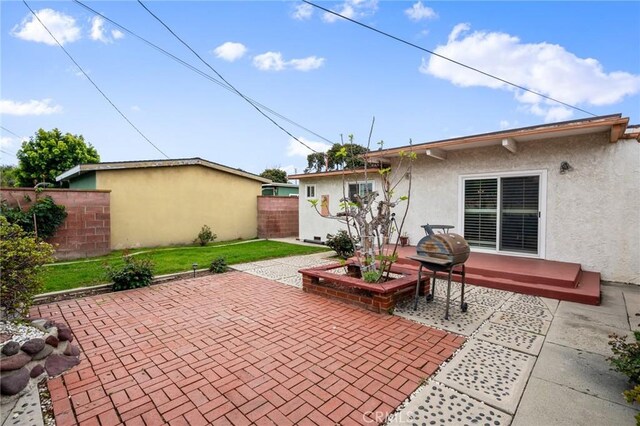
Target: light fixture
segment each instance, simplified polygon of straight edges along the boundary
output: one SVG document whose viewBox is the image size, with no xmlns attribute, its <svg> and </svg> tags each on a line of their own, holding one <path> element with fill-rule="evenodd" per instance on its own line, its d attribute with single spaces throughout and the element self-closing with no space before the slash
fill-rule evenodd
<svg viewBox="0 0 640 426">
<path fill-rule="evenodd" d="M 560 174 L 565 174 L 565 173 L 573 170 L 573 167 L 566 161 L 562 161 L 560 165 Z"/>
<path fill-rule="evenodd" d="M 194 263 L 192 264 L 193 272 L 193 276 L 195 279 L 196 275 L 196 271 L 198 267 L 198 263 Z"/>
</svg>

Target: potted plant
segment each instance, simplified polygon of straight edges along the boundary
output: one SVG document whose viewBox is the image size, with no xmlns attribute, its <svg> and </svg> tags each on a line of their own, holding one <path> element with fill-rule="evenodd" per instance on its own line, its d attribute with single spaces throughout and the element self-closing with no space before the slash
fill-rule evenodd
<svg viewBox="0 0 640 426">
<path fill-rule="evenodd" d="M 409 237 L 408 233 L 406 232 L 407 231 L 403 232 L 399 238 L 401 247 L 404 247 L 408 245 Z"/>
</svg>

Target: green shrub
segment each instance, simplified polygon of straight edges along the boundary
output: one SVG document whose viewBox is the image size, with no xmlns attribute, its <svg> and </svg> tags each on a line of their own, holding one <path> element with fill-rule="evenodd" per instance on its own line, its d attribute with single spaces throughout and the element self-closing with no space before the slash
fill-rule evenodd
<svg viewBox="0 0 640 426">
<path fill-rule="evenodd" d="M 153 278 L 153 263 L 150 259 L 137 256 L 131 256 L 123 255 L 124 265 L 118 267 L 114 266 L 106 266 L 106 275 L 113 283 L 112 287 L 114 291 L 124 290 L 137 288 L 150 285 Z"/>
<path fill-rule="evenodd" d="M 221 273 L 227 272 L 228 270 L 229 269 L 225 258 L 221 256 L 213 260 L 209 268 L 209 271 L 216 274 Z"/>
<path fill-rule="evenodd" d="M 378 282 L 381 276 L 380 272 L 379 272 L 375 270 L 370 270 L 362 273 L 362 278 L 365 282 L 370 283 L 374 283 Z"/>
<path fill-rule="evenodd" d="M 633 331 L 635 342 L 627 343 L 627 336 L 619 336 L 614 333 L 608 336 L 610 339 L 609 344 L 614 356 L 607 358 L 614 370 L 624 374 L 628 377 L 632 388 L 623 393 L 627 402 L 631 403 L 635 402 L 640 404 L 640 330 Z M 640 413 L 635 416 L 637 425 L 640 426 Z"/>
<path fill-rule="evenodd" d="M 53 261 L 53 247 L 48 243 L 36 241 L 34 237 L 28 234 L 17 224 L 10 224 L 5 216 L 0 216 L 0 273 L 1 279 L 0 298 L 1 314 L 10 318 L 26 314 L 32 303 L 33 297 L 41 288 L 40 274 L 42 265 Z"/>
<path fill-rule="evenodd" d="M 35 233 L 33 218 L 35 213 L 38 238 L 45 239 L 52 237 L 66 218 L 67 214 L 63 205 L 57 205 L 49 195 L 38 199 L 27 211 L 22 211 L 19 206 L 13 207 L 9 206 L 6 200 L 2 200 L 0 207 L 1 212 L 7 219 L 11 223 L 17 224 L 25 231 L 31 233 Z"/>
<path fill-rule="evenodd" d="M 203 225 L 194 242 L 199 244 L 201 246 L 206 246 L 209 242 L 213 242 L 218 236 L 214 233 L 212 231 L 208 225 Z"/>
<path fill-rule="evenodd" d="M 355 251 L 355 246 L 357 243 L 357 239 L 350 237 L 348 232 L 344 230 L 339 230 L 336 235 L 327 234 L 327 238 L 326 245 L 332 249 L 337 253 L 339 257 L 344 258 L 348 258 L 354 255 Z"/>
<path fill-rule="evenodd" d="M 607 358 L 615 370 L 624 374 L 629 377 L 629 381 L 633 384 L 640 384 L 640 330 L 634 331 L 635 342 L 628 343 L 626 336 L 619 336 L 615 333 L 611 334 L 609 344 L 614 356 Z"/>
</svg>

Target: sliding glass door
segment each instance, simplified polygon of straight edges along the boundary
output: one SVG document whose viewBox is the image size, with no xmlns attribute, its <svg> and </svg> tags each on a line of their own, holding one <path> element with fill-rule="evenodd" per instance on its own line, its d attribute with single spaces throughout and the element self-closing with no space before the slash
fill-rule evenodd
<svg viewBox="0 0 640 426">
<path fill-rule="evenodd" d="M 504 174 L 504 176 L 466 177 L 462 179 L 463 187 L 463 213 L 462 221 L 464 236 L 470 246 L 492 251 L 533 255 L 541 255 L 541 203 L 543 199 L 541 190 L 543 177 L 541 173 L 522 175 Z"/>
</svg>

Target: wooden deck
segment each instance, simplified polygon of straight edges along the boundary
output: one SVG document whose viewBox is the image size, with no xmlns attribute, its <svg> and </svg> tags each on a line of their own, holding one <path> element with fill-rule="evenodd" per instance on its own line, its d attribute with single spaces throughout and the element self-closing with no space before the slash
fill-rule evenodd
<svg viewBox="0 0 640 426">
<path fill-rule="evenodd" d="M 466 263 L 467 283 L 486 287 L 551 298 L 595 305 L 600 304 L 600 273 L 583 271 L 580 264 L 512 256 L 472 252 Z M 416 254 L 416 248 L 412 246 L 398 247 L 399 255 L 398 263 L 417 268 L 420 264 L 407 258 Z"/>
</svg>

